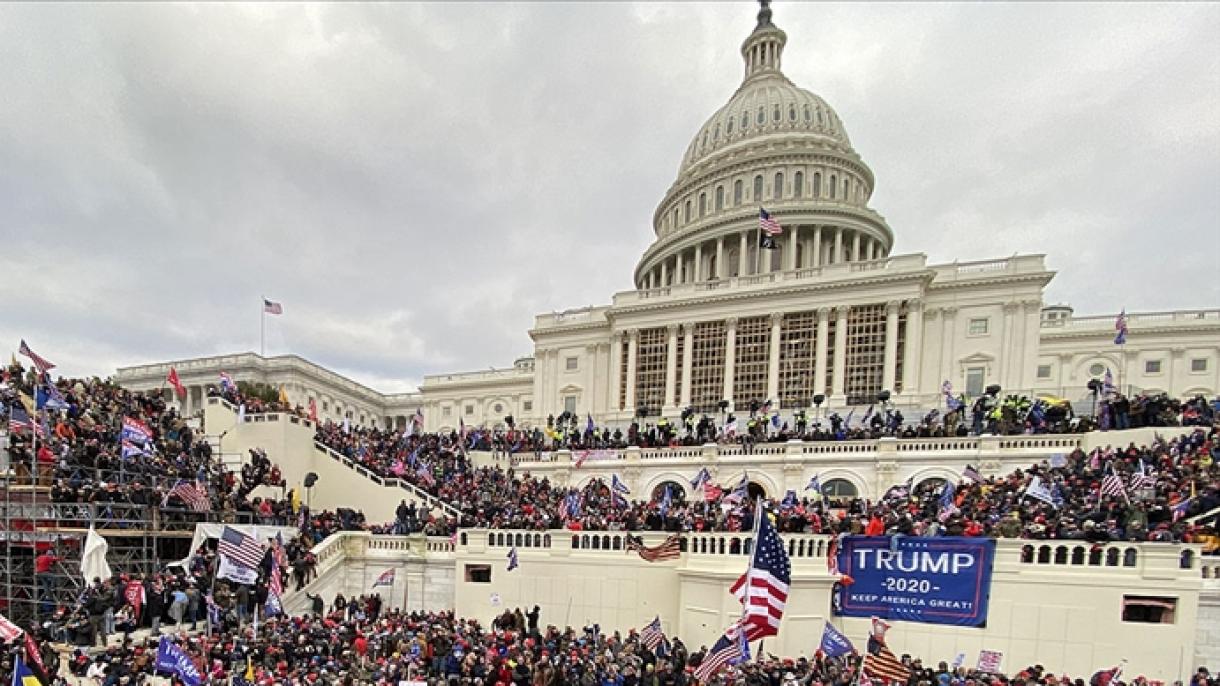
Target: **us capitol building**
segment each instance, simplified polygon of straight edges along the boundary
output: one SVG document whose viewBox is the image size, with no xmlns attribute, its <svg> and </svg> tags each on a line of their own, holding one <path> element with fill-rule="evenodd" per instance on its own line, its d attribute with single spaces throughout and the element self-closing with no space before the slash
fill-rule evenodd
<svg viewBox="0 0 1220 686">
<path fill-rule="evenodd" d="M 930 264 L 922 253 L 893 254 L 894 231 L 869 204 L 876 178 L 852 145 L 843 120 L 822 98 L 793 84 L 781 71 L 786 38 L 764 3 L 755 28 L 740 47 L 745 69 L 737 91 L 695 133 L 653 217 L 654 240 L 634 266 L 634 290 L 616 293 L 607 305 L 538 315 L 530 332 L 535 354 L 498 370 L 428 375 L 417 393 L 383 394 L 294 355 L 268 357 L 246 353 L 120 368 L 116 380 L 132 389 L 160 389 L 172 365 L 188 388 L 184 411 L 197 411 L 220 373 L 284 388 L 291 402 L 305 406 L 314 398 L 320 418 L 401 427 L 420 409 L 428 430 L 500 424 L 508 414 L 527 426 L 566 411 L 593 416 L 599 424 L 624 425 L 636 417 L 678 416 L 685 407 L 714 414 L 772 400 L 784 415 L 819 404 L 821 410 L 871 404 L 886 390 L 894 404 L 917 411 L 938 406 L 943 382 L 974 397 L 994 383 L 1011 392 L 1083 399 L 1087 383 L 1110 370 L 1125 390 L 1213 396 L 1220 387 L 1220 309 L 1128 314 L 1128 343 L 1114 344 L 1116 313 L 1080 317 L 1069 306 L 1044 304 L 1043 292 L 1054 276 L 1039 253 L 985 261 Z M 783 226 L 774 249 L 759 249 L 761 207 Z"/>
</svg>

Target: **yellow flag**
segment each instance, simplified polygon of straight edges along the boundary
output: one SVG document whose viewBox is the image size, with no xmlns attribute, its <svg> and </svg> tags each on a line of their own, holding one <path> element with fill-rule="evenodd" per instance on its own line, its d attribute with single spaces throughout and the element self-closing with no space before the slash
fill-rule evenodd
<svg viewBox="0 0 1220 686">
<path fill-rule="evenodd" d="M 291 500 L 291 504 L 294 514 L 299 513 L 301 508 L 301 505 L 299 492 L 299 488 L 294 488 L 292 491 Z"/>
<path fill-rule="evenodd" d="M 253 683 L 254 679 L 254 671 L 252 665 L 252 661 L 249 655 L 247 658 L 247 667 L 244 674 L 244 678 L 247 683 Z"/>
<path fill-rule="evenodd" d="M 33 418 L 36 410 L 34 400 L 27 394 L 19 390 L 18 395 L 20 401 L 29 415 Z"/>
<path fill-rule="evenodd" d="M 289 400 L 283 385 L 281 385 L 279 389 L 279 396 L 278 398 L 280 403 L 286 405 L 290 405 Z"/>
</svg>

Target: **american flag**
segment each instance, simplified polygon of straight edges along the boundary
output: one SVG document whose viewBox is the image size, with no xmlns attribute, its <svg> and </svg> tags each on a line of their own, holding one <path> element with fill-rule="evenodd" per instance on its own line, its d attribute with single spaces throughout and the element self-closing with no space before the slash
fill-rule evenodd
<svg viewBox="0 0 1220 686">
<path fill-rule="evenodd" d="M 736 504 L 740 503 L 748 496 L 748 474 L 743 473 L 742 479 L 730 494 L 724 497 L 725 502 Z"/>
<path fill-rule="evenodd" d="M 612 476 L 612 491 L 615 493 L 630 494 L 629 488 L 618 478 L 617 473 Z"/>
<path fill-rule="evenodd" d="M 693 480 L 690 483 L 694 489 L 699 489 L 711 479 L 710 474 L 706 467 L 703 467 Z"/>
<path fill-rule="evenodd" d="M 34 422 L 24 408 L 15 405 L 10 408 L 9 423 L 9 431 L 12 432 L 27 430 L 33 431 L 36 435 L 42 435 L 43 431 L 41 426 Z"/>
<path fill-rule="evenodd" d="M 264 312 L 268 314 L 277 315 L 281 315 L 283 312 L 282 304 L 268 299 L 264 298 Z"/>
<path fill-rule="evenodd" d="M 372 588 L 376 588 L 383 585 L 392 587 L 394 585 L 395 577 L 395 569 L 391 568 L 382 572 L 373 583 Z"/>
<path fill-rule="evenodd" d="M 219 381 L 221 392 L 236 391 L 237 387 L 232 378 L 228 373 L 223 371 L 219 373 Z"/>
<path fill-rule="evenodd" d="M 782 227 L 777 220 L 772 217 L 765 209 L 760 208 L 760 230 L 766 234 L 772 236 L 781 234 L 783 231 Z"/>
<path fill-rule="evenodd" d="M 878 678 L 888 682 L 905 683 L 910 677 L 910 671 L 890 650 L 886 645 L 883 638 L 875 636 L 870 636 L 868 642 L 867 653 L 864 657 L 862 665 L 862 672 L 871 677 Z"/>
<path fill-rule="evenodd" d="M 20 636 L 25 631 L 0 614 L 0 640 L 9 642 Z"/>
<path fill-rule="evenodd" d="M 679 534 L 673 534 L 666 538 L 660 545 L 653 547 L 645 546 L 641 538 L 628 534 L 625 547 L 627 552 L 635 551 L 641 559 L 650 562 L 663 561 L 677 559 L 681 556 L 680 543 L 680 538 Z"/>
<path fill-rule="evenodd" d="M 1139 470 L 1130 478 L 1128 488 L 1130 490 L 1135 490 L 1155 487 L 1157 483 L 1157 477 L 1153 474 L 1148 473 L 1145 463 L 1141 458 L 1139 461 Z"/>
<path fill-rule="evenodd" d="M 233 562 L 252 569 L 257 569 L 261 564 L 263 557 L 263 547 L 257 540 L 230 527 L 225 526 L 219 541 L 218 553 Z"/>
<path fill-rule="evenodd" d="M 25 341 L 21 339 L 19 349 L 19 354 L 28 357 L 34 364 L 41 375 L 45 375 L 50 369 L 56 368 L 55 364 L 33 352 Z"/>
<path fill-rule="evenodd" d="M 1103 478 L 1100 489 L 1100 496 L 1118 496 L 1127 497 L 1127 493 L 1122 479 L 1112 471 Z"/>
<path fill-rule="evenodd" d="M 738 625 L 734 623 L 707 653 L 694 673 L 695 678 L 701 682 L 707 682 L 723 667 L 741 662 L 749 658 L 743 648 L 742 631 Z"/>
<path fill-rule="evenodd" d="M 188 507 L 197 512 L 208 512 L 211 508 L 209 499 L 205 488 L 201 488 L 197 485 L 183 480 L 180 480 L 166 495 L 165 502 L 171 496 L 176 496 L 182 500 Z"/>
<path fill-rule="evenodd" d="M 783 542 L 768 516 L 764 514 L 759 517 L 758 530 L 749 568 L 733 585 L 730 590 L 745 606 L 742 623 L 749 641 L 776 635 L 785 607 L 791 576 L 791 564 Z"/>
<path fill-rule="evenodd" d="M 840 576 L 840 569 L 838 563 L 838 558 L 840 547 L 840 540 L 838 536 L 832 536 L 827 548 L 827 566 L 828 574 L 835 577 Z"/>
<path fill-rule="evenodd" d="M 962 473 L 962 477 L 976 483 L 980 483 L 984 480 L 981 475 L 973 465 L 967 465 Z"/>
<path fill-rule="evenodd" d="M 1127 317 L 1124 308 L 1117 317 L 1115 323 L 1116 337 L 1115 335 L 1114 343 L 1120 345 L 1125 344 L 1128 331 Z"/>
<path fill-rule="evenodd" d="M 664 639 L 664 636 L 658 615 L 654 620 L 643 628 L 640 635 L 641 641 L 649 650 L 655 651 Z"/>
</svg>

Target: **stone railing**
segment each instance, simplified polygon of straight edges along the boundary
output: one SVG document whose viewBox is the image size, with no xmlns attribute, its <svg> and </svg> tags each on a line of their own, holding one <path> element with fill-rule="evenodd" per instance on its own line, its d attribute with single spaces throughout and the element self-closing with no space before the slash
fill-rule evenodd
<svg viewBox="0 0 1220 686">
<path fill-rule="evenodd" d="M 1038 457 L 1053 453 L 1067 453 L 1083 445 L 1080 435 L 1051 435 L 996 436 L 898 439 L 889 437 L 876 439 L 845 441 L 789 441 L 785 443 L 759 443 L 748 449 L 739 444 L 705 444 L 701 446 L 669 448 L 643 448 L 634 447 L 589 451 L 597 456 L 584 462 L 583 467 L 591 469 L 622 461 L 652 464 L 663 462 L 679 463 L 716 461 L 721 458 L 747 459 L 790 458 L 814 458 L 826 456 L 840 456 L 850 458 L 880 458 L 910 455 L 951 454 L 955 456 L 978 456 L 980 460 L 1005 452 L 1017 457 Z M 542 453 L 540 457 L 528 451 L 512 456 L 512 464 L 523 469 L 540 470 L 569 465 L 579 459 L 583 451 L 561 450 Z"/>
<path fill-rule="evenodd" d="M 1129 328 L 1167 326 L 1189 324 L 1201 324 L 1220 325 L 1220 309 L 1200 309 L 1126 314 Z M 1099 330 L 1113 331 L 1117 314 L 1108 315 L 1072 316 L 1059 319 L 1045 319 L 1041 321 L 1041 328 Z"/>
</svg>

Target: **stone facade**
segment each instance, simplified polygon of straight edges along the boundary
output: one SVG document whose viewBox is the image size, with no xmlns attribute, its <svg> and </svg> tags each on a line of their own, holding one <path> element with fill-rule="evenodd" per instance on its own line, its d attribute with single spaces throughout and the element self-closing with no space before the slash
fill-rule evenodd
<svg viewBox="0 0 1220 686">
<path fill-rule="evenodd" d="M 510 413 L 525 426 L 568 411 L 620 426 L 637 417 L 677 416 L 686 407 L 712 414 L 770 400 L 783 412 L 809 408 L 819 396 L 821 408 L 871 404 L 885 391 L 896 405 L 925 410 L 938 405 L 942 383 L 974 396 L 993 383 L 1010 392 L 1084 399 L 1086 383 L 1109 370 L 1123 389 L 1162 391 L 1178 397 L 1220 391 L 1220 310 L 1130 314 L 1128 344 L 1113 344 L 1115 314 L 1076 318 L 1069 306 L 1044 307 L 1043 292 L 1054 276 L 1042 255 L 1019 255 L 987 261 L 929 264 L 924 253 L 893 255 L 894 231 L 868 203 L 875 185 L 874 174 L 856 152 L 838 115 L 821 97 L 795 86 L 780 69 L 787 36 L 766 17 L 743 43 L 744 78 L 734 94 L 696 133 L 652 219 L 655 238 L 634 268 L 634 290 L 613 294 L 610 304 L 537 316 L 530 332 L 535 354 L 505 369 L 426 376 L 418 393 L 383 395 L 292 355 L 266 359 L 249 354 L 175 362 L 191 383 L 190 410 L 219 372 L 285 385 L 290 399 L 317 398 L 321 418 L 400 427 L 419 409 L 429 430 L 499 424 Z M 118 381 L 133 388 L 161 387 L 168 364 L 119 369 Z M 760 212 L 764 208 L 782 226 L 773 249 L 761 249 Z"/>
</svg>

